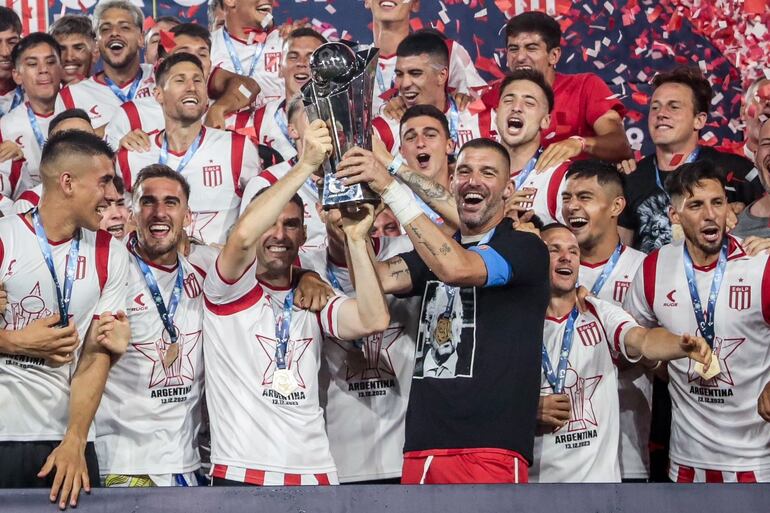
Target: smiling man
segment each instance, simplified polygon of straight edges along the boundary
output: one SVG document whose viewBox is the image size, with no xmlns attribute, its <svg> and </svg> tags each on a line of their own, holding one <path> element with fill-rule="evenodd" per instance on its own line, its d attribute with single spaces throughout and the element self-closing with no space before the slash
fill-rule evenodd
<svg viewBox="0 0 770 513">
<path fill-rule="evenodd" d="M 177 53 L 163 60 L 156 70 L 157 85 L 154 96 L 163 109 L 165 130 L 149 134 L 150 150 L 143 152 L 120 149 L 117 155 L 117 166 L 129 192 L 133 192 L 133 185 L 139 171 L 150 164 L 163 163 L 180 173 L 187 179 L 191 186 L 190 203 L 192 218 L 188 234 L 206 243 L 224 243 L 227 231 L 237 218 L 243 188 L 251 176 L 259 173 L 259 161 L 256 147 L 245 136 L 231 132 L 203 127 L 201 119 L 208 102 L 203 66 L 197 57 L 186 53 Z"/>
<path fill-rule="evenodd" d="M 99 59 L 99 53 L 96 42 L 96 37 L 91 20 L 88 16 L 78 15 L 64 15 L 55 21 L 48 31 L 57 41 L 62 48 L 63 84 L 75 83 L 91 76 L 92 65 Z"/>
<path fill-rule="evenodd" d="M 1 5 L 0 10 L 0 117 L 8 112 L 13 108 L 21 104 L 24 98 L 24 93 L 17 85 L 13 79 L 12 72 L 14 66 L 11 54 L 14 47 L 21 40 L 22 26 L 19 17 L 13 9 Z"/>
<path fill-rule="evenodd" d="M 25 90 L 27 101 L 13 109 L 0 119 L 0 135 L 3 140 L 14 141 L 23 151 L 31 185 L 38 185 L 41 180 L 39 171 L 41 155 L 48 131 L 48 125 L 53 115 L 55 102 L 59 91 L 62 76 L 61 57 L 61 49 L 53 36 L 39 32 L 25 37 L 17 44 L 12 53 L 14 64 L 13 78 Z"/>
</svg>

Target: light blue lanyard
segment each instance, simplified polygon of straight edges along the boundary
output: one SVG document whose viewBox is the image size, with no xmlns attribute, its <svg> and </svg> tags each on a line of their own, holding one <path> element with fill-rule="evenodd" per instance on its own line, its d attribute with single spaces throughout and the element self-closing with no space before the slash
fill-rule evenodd
<svg viewBox="0 0 770 513">
<path fill-rule="evenodd" d="M 192 144 L 187 150 L 184 155 L 176 170 L 180 174 L 193 157 L 197 150 L 199 149 L 203 134 L 203 127 L 196 137 Z M 167 165 L 169 157 L 168 143 L 165 131 L 164 133 L 159 160 L 159 164 Z"/>
<path fill-rule="evenodd" d="M 564 331 L 559 356 L 558 367 L 555 373 L 551 363 L 545 343 L 542 344 L 542 366 L 545 376 L 552 388 L 555 394 L 561 394 L 563 393 L 567 367 L 573 341 L 574 328 L 575 322 L 579 314 L 577 307 L 574 307 L 570 313 Z"/>
<path fill-rule="evenodd" d="M 118 99 L 123 103 L 131 101 L 134 99 L 142 79 L 142 70 L 140 69 L 129 89 L 128 95 L 124 94 L 120 87 L 111 79 L 105 74 L 104 77 L 105 82 Z"/>
<path fill-rule="evenodd" d="M 610 258 L 604 267 L 600 275 L 595 282 L 591 290 L 591 295 L 597 296 L 614 269 L 621 255 L 623 248 L 622 244 L 618 244 Z"/>
<path fill-rule="evenodd" d="M 292 312 L 293 307 L 294 289 L 292 289 L 286 296 L 283 303 L 282 314 L 276 321 L 276 326 L 275 330 L 276 336 L 276 344 L 275 359 L 277 368 L 282 370 L 286 368 L 286 362 L 285 358 L 289 341 Z"/>
<path fill-rule="evenodd" d="M 696 321 L 702 337 L 706 340 L 709 346 L 713 348 L 715 333 L 714 327 L 715 323 L 715 311 L 718 294 L 725 271 L 728 258 L 728 237 L 725 235 L 712 281 L 708 299 L 706 312 L 704 312 L 697 288 L 693 267 L 693 263 L 685 242 L 684 246 L 684 265 L 685 273 L 695 315 Z"/>
<path fill-rule="evenodd" d="M 238 55 L 234 47 L 231 37 L 227 31 L 223 27 L 223 38 L 234 68 L 237 74 L 251 78 L 256 68 L 256 65 L 265 49 L 266 43 L 258 44 L 255 50 L 251 60 L 248 74 L 245 74 Z"/>
</svg>

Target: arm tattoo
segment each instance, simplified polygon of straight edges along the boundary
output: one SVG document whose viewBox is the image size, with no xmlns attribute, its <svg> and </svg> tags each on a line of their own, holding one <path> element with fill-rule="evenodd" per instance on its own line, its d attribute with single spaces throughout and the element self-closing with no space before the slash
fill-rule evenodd
<svg viewBox="0 0 770 513">
<path fill-rule="evenodd" d="M 445 188 L 429 179 L 428 179 L 413 171 L 408 170 L 398 174 L 406 184 L 411 188 L 422 198 L 429 203 L 436 202 L 444 202 L 452 200 L 451 196 Z"/>
<path fill-rule="evenodd" d="M 403 259 L 399 257 L 394 258 L 390 259 L 386 262 L 390 270 L 390 276 L 395 279 L 399 279 L 402 275 L 410 279 L 410 272 Z"/>
</svg>

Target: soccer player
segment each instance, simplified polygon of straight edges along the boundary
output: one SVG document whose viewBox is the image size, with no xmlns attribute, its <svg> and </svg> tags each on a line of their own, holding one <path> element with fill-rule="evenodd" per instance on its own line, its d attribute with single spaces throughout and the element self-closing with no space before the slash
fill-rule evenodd
<svg viewBox="0 0 770 513">
<path fill-rule="evenodd" d="M 69 14 L 60 17 L 51 25 L 49 32 L 57 41 L 60 45 L 62 54 L 61 58 L 63 69 L 63 75 L 62 80 L 64 84 L 76 83 L 91 76 L 92 64 L 99 60 L 99 52 L 96 41 L 96 36 L 90 17 L 83 15 L 73 15 Z"/>
<path fill-rule="evenodd" d="M 207 107 L 208 99 L 201 60 L 191 54 L 179 53 L 162 60 L 156 71 L 155 98 L 163 109 L 165 130 L 150 134 L 150 150 L 145 152 L 131 151 L 121 148 L 117 155 L 117 164 L 128 191 L 133 192 L 133 184 L 140 170 L 153 163 L 163 163 L 181 173 L 188 181 L 191 187 L 190 206 L 193 216 L 188 234 L 206 243 L 224 243 L 227 231 L 237 218 L 243 188 L 251 176 L 259 172 L 259 161 L 256 147 L 245 136 L 226 131 L 203 127 L 201 119 Z"/>
<path fill-rule="evenodd" d="M 268 101 L 281 98 L 284 88 L 283 80 L 280 74 L 280 65 L 283 42 L 280 31 L 276 29 L 273 17 L 273 0 L 223 0 L 225 25 L 212 33 L 212 42 L 211 59 L 214 67 L 221 67 L 227 70 L 246 77 L 255 79 L 261 89 L 256 106 L 260 106 Z"/>
<path fill-rule="evenodd" d="M 289 133 L 287 113 L 290 100 L 300 93 L 301 87 L 311 79 L 309 67 L 310 58 L 315 49 L 328 41 L 323 36 L 311 28 L 304 27 L 292 31 L 284 42 L 281 60 L 280 75 L 284 83 L 283 97 L 272 100 L 254 111 L 243 111 L 237 114 L 232 129 L 244 133 L 243 129 L 250 129 L 258 143 L 276 150 L 285 162 L 297 155 L 298 150 L 294 147 L 294 141 Z"/>
<path fill-rule="evenodd" d="M 14 81 L 12 73 L 14 65 L 11 55 L 14 47 L 21 40 L 22 26 L 19 17 L 12 8 L 1 6 L 0 11 L 0 117 L 23 102 L 24 98 L 24 92 Z"/>
<path fill-rule="evenodd" d="M 14 64 L 13 78 L 24 89 L 27 101 L 14 108 L 0 119 L 0 138 L 13 141 L 23 150 L 29 176 L 29 183 L 33 186 L 39 184 L 41 180 L 39 171 L 41 154 L 48 132 L 48 124 L 52 117 L 63 73 L 61 63 L 61 48 L 52 36 L 38 31 L 21 39 L 12 52 Z"/>
<path fill-rule="evenodd" d="M 395 92 L 395 82 L 396 52 L 398 45 L 411 33 L 410 16 L 420 11 L 420 0 L 366 0 L 365 5 L 372 13 L 373 46 L 379 49 L 373 108 L 373 114 L 379 114 L 382 106 Z M 448 80 L 447 85 L 451 92 L 457 92 L 469 95 L 477 88 L 483 87 L 487 84 L 479 75 L 467 50 L 455 40 L 445 40 L 449 53 Z"/>
<path fill-rule="evenodd" d="M 635 170 L 628 175 L 625 182 L 625 192 L 627 206 L 620 218 L 621 234 L 624 243 L 642 251 L 648 253 L 672 241 L 672 226 L 668 215 L 669 197 L 664 189 L 667 178 L 683 163 L 705 160 L 712 161 L 727 179 L 727 198 L 736 213 L 761 196 L 763 189 L 753 169 L 753 163 L 739 156 L 699 145 L 699 134 L 707 122 L 713 92 L 710 84 L 696 68 L 681 67 L 667 73 L 659 73 L 653 80 L 653 91 L 648 118 L 648 129 L 655 148 L 655 153 L 647 156 L 639 162 Z"/>
<path fill-rule="evenodd" d="M 114 195 L 110 190 L 105 196 L 105 201 L 106 205 L 101 212 L 102 220 L 100 223 L 100 229 L 109 232 L 115 239 L 122 240 L 129 232 L 128 226 L 129 216 L 129 211 L 125 204 L 125 199 L 124 197 L 125 189 L 123 181 L 121 177 L 115 176 L 113 180 L 115 191 Z"/>
<path fill-rule="evenodd" d="M 494 137 L 494 129 L 492 117 L 489 111 L 476 116 L 466 109 L 460 110 L 453 98 L 449 96 L 446 89 L 448 76 L 449 52 L 441 37 L 431 32 L 419 32 L 408 36 L 398 45 L 395 69 L 395 83 L 399 94 L 403 99 L 407 108 L 421 104 L 433 105 L 445 114 L 448 120 L 450 135 L 457 148 L 473 138 L 482 137 Z M 400 146 L 399 131 L 399 120 L 382 115 L 373 119 L 372 125 L 391 153 L 397 154 Z"/>
<path fill-rule="evenodd" d="M 402 235 L 399 223 L 389 208 L 386 207 L 376 216 L 371 234 L 371 238 L 386 237 L 398 237 Z"/>
<path fill-rule="evenodd" d="M 531 462 L 540 379 L 540 358 L 543 322 L 549 296 L 547 251 L 536 235 L 513 230 L 511 219 L 505 218 L 505 201 L 513 192 L 508 151 L 498 143 L 486 139 L 473 139 L 460 149 L 451 185 L 460 220 L 459 241 L 444 233 L 420 210 L 408 188 L 394 179 L 382 189 L 378 181 L 368 182 L 393 211 L 416 249 L 376 265 L 385 292 L 423 296 L 413 379 L 407 414 L 402 483 L 502 483 L 527 482 L 527 469 Z M 379 164 L 369 152 L 356 148 L 345 155 L 337 175 L 352 183 L 369 180 L 364 171 Z"/>
<path fill-rule="evenodd" d="M 128 254 L 122 244 L 105 232 L 98 231 L 105 194 L 113 189 L 113 153 L 106 143 L 94 135 L 76 131 L 67 131 L 51 137 L 45 146 L 41 162 L 43 193 L 39 206 L 27 213 L 0 219 L 1 262 L 3 285 L 8 297 L 8 306 L 1 322 L 4 329 L 0 341 L 0 401 L 3 405 L 3 423 L 0 429 L 0 461 L 15 463 L 0 466 L 0 487 L 51 487 L 50 499 L 63 508 L 76 505 L 79 492 L 99 485 L 98 467 L 93 445 L 94 433 L 89 429 L 99 402 L 111 363 L 126 350 L 129 333 L 124 311 L 128 276 Z"/>
<path fill-rule="evenodd" d="M 4 216 L 12 215 L 15 211 L 14 207 L 15 203 L 23 194 L 31 189 L 26 163 L 24 159 L 10 159 L 0 163 L 0 213 Z"/>
<path fill-rule="evenodd" d="M 759 179 L 765 191 L 764 195 L 746 207 L 738 216 L 737 224 L 731 233 L 737 237 L 744 238 L 753 236 L 766 238 L 770 237 L 770 195 L 766 192 L 770 191 L 770 123 L 764 122 L 759 130 L 755 149 L 756 153 L 754 157 L 755 166 L 759 173 Z"/>
<path fill-rule="evenodd" d="M 726 232 L 728 205 L 725 176 L 709 160 L 680 165 L 671 175 L 666 186 L 671 202 L 670 214 L 672 222 L 681 224 L 685 240 L 670 243 L 647 256 L 634 279 L 623 306 L 643 326 L 662 326 L 674 333 L 693 333 L 697 328 L 711 346 L 719 366 L 702 371 L 690 362 L 678 361 L 669 363 L 668 368 L 672 413 L 669 478 L 677 482 L 750 482 L 770 480 L 770 432 L 755 411 L 770 365 L 765 345 L 770 338 L 770 297 L 767 285 L 770 279 L 770 265 L 766 251 L 754 257 L 747 256 L 739 241 Z"/>
<path fill-rule="evenodd" d="M 161 32 L 169 32 L 172 28 L 181 24 L 180 20 L 173 16 L 161 16 L 156 19 L 154 24 L 150 29 L 145 32 L 144 37 L 145 43 L 144 62 L 153 66 L 157 64 L 159 43 L 161 39 Z"/>
<path fill-rule="evenodd" d="M 208 28 L 210 32 L 213 32 L 225 25 L 223 0 L 208 0 Z"/>
<path fill-rule="evenodd" d="M 556 67 L 562 55 L 560 44 L 562 33 L 559 22 L 542 12 L 532 11 L 520 14 L 509 20 L 505 29 L 505 42 L 508 70 L 532 69 L 540 72 L 554 91 L 554 105 L 549 126 L 544 132 L 545 150 L 540 158 L 537 169 L 544 169 L 584 154 L 608 161 L 619 161 L 633 157 L 624 130 L 622 120 L 625 110 L 621 102 L 612 97 L 612 93 L 603 80 L 593 73 L 567 74 L 557 72 Z M 482 98 L 489 109 L 495 108 L 499 99 L 499 89 L 494 85 Z"/>
<path fill-rule="evenodd" d="M 563 214 L 566 224 L 577 240 L 580 251 L 579 283 L 600 299 L 620 306 L 637 271 L 646 255 L 621 243 L 618 235 L 617 220 L 625 205 L 622 179 L 615 167 L 609 164 L 593 160 L 572 162 L 566 178 L 566 184 L 562 194 Z M 652 376 L 646 365 L 646 359 L 636 364 L 618 361 L 618 383 L 620 414 L 620 469 L 622 478 L 630 480 L 645 480 L 650 477 L 649 446 L 652 398 Z"/>
<path fill-rule="evenodd" d="M 368 234 L 373 218 L 373 206 L 365 205 L 356 213 L 357 219 L 345 218 L 343 225 L 356 282 L 356 299 L 333 296 L 319 314 L 291 307 L 294 294 L 291 267 L 304 238 L 303 202 L 295 193 L 317 169 L 332 149 L 331 138 L 324 123 L 317 119 L 305 130 L 302 153 L 296 165 L 278 182 L 258 195 L 237 222 L 204 285 L 205 302 L 204 331 L 206 339 L 207 397 L 211 422 L 213 475 L 215 485 L 240 483 L 263 485 L 335 484 L 337 480 L 335 464 L 331 456 L 318 396 L 318 374 L 321 362 L 321 343 L 324 335 L 346 340 L 358 339 L 385 330 L 389 322 L 387 305 L 368 253 Z M 239 383 L 242 391 L 237 402 L 232 401 L 233 383 Z"/>
<path fill-rule="evenodd" d="M 708 366 L 711 358 L 711 350 L 703 338 L 674 335 L 663 329 L 648 329 L 640 327 L 629 314 L 616 304 L 591 297 L 587 298 L 587 311 L 581 313 L 578 308 L 576 290 L 580 257 L 580 251 L 576 237 L 566 226 L 554 223 L 543 228 L 540 233 L 550 253 L 551 297 L 546 316 L 544 331 L 541 396 L 538 417 L 540 432 L 535 441 L 535 461 L 529 477 L 534 482 L 619 482 L 621 477 L 618 461 L 618 440 L 619 436 L 617 378 L 611 350 L 621 354 L 630 361 L 638 361 L 642 356 L 657 360 L 670 360 L 687 356 Z"/>
</svg>

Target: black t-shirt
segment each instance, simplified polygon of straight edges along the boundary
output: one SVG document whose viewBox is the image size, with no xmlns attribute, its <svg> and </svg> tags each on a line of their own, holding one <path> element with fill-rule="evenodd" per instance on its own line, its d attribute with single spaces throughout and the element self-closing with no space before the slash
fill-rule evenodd
<svg viewBox="0 0 770 513">
<path fill-rule="evenodd" d="M 515 231 L 509 218 L 499 224 L 487 245 L 499 253 L 512 269 L 511 277 L 507 284 L 496 287 L 465 287 L 456 292 L 454 300 L 447 300 L 454 288 L 443 286 L 415 252 L 402 255 L 410 271 L 414 296 L 424 292 L 417 340 L 415 368 L 407 411 L 405 452 L 442 449 L 496 448 L 516 451 L 531 463 L 541 376 L 541 352 L 545 313 L 550 297 L 549 272 L 549 255 L 543 242 L 534 234 Z"/>
<path fill-rule="evenodd" d="M 654 162 L 654 155 L 648 155 L 638 163 L 636 171 L 626 176 L 624 189 L 627 205 L 619 219 L 620 226 L 633 230 L 635 234 L 633 247 L 644 252 L 649 253 L 671 241 L 671 226 L 668 214 L 669 199 L 667 195 L 657 186 Z M 727 196 L 729 202 L 741 202 L 747 205 L 762 196 L 764 190 L 754 169 L 753 163 L 744 157 L 701 146 L 696 161 L 707 159 L 712 161 L 724 174 L 727 180 Z M 665 186 L 665 181 L 672 171 L 660 171 L 661 183 Z"/>
</svg>

